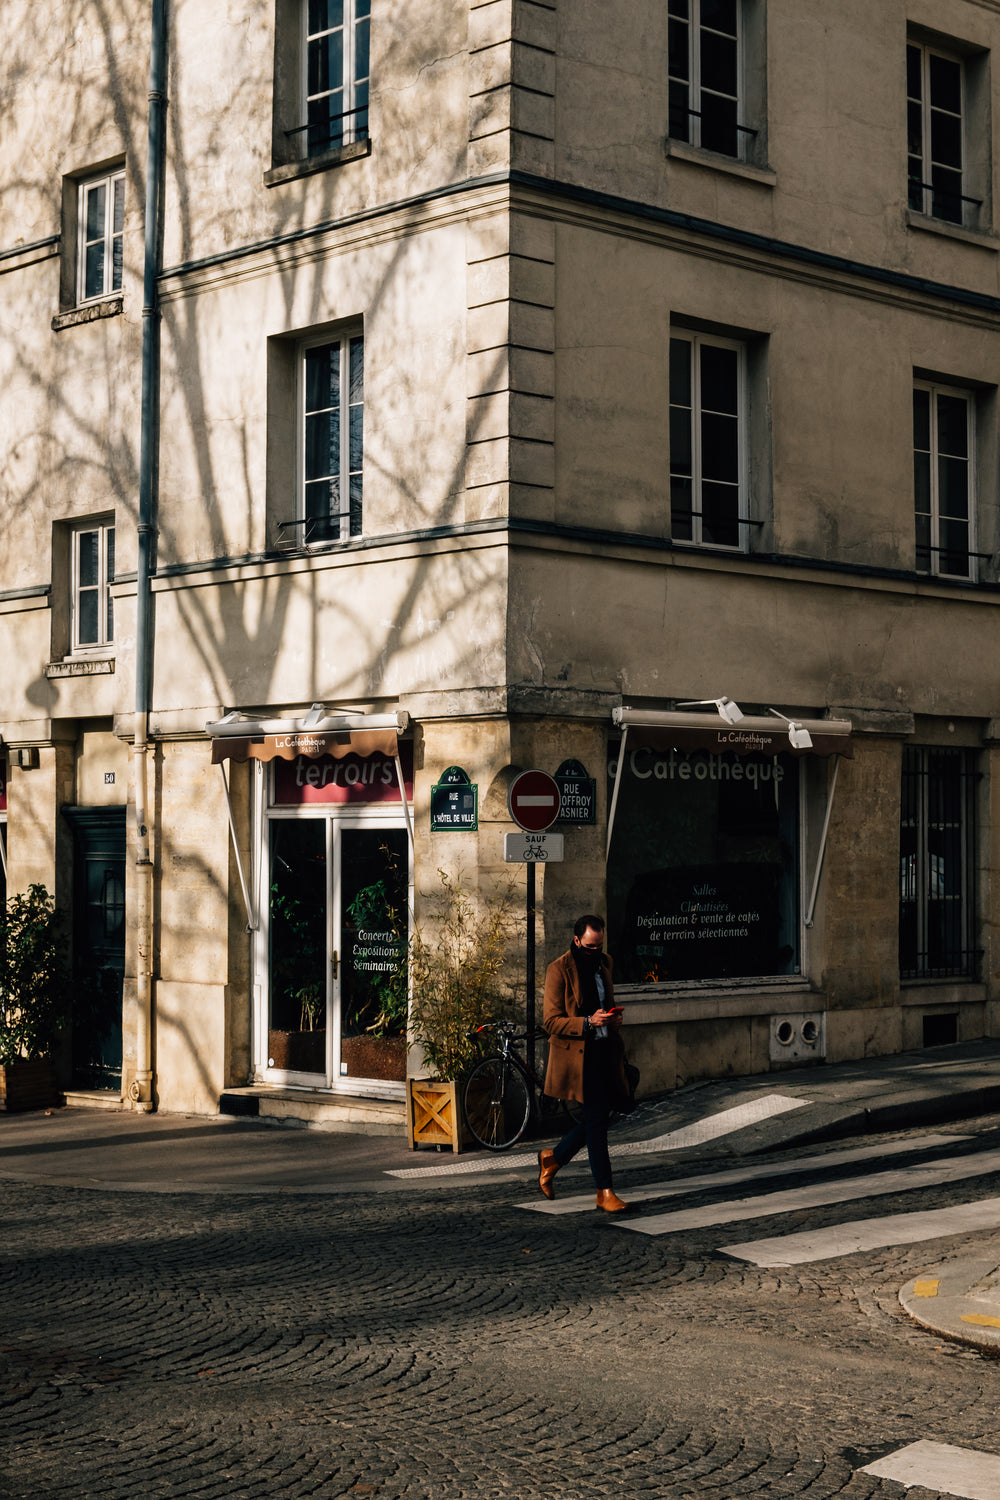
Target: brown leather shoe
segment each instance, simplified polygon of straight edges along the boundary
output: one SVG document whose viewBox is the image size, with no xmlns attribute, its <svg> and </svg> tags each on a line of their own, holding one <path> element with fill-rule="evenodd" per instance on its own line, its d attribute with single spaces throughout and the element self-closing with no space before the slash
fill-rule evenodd
<svg viewBox="0 0 1000 1500">
<path fill-rule="evenodd" d="M 611 1213 L 620 1213 L 628 1210 L 629 1206 L 616 1195 L 613 1189 L 604 1189 L 597 1192 L 595 1208 Z"/>
<path fill-rule="evenodd" d="M 560 1166 L 552 1149 L 543 1149 L 538 1152 L 539 1175 L 538 1182 L 539 1190 L 548 1200 L 553 1200 L 555 1196 L 552 1182 Z"/>
</svg>

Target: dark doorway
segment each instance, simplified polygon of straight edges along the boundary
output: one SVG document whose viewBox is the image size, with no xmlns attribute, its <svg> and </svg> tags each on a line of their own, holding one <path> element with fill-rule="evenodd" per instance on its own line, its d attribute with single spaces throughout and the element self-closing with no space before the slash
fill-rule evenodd
<svg viewBox="0 0 1000 1500">
<path fill-rule="evenodd" d="M 124 806 L 103 808 L 64 808 L 74 835 L 73 941 L 73 991 L 71 1011 L 72 1087 L 90 1090 L 120 1090 L 122 1065 L 122 1002 L 125 959 L 125 904 L 126 814 Z"/>
</svg>

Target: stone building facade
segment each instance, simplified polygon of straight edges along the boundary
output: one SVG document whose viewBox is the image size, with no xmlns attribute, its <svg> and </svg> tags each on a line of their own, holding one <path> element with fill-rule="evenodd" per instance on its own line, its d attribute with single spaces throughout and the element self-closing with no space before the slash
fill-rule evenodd
<svg viewBox="0 0 1000 1500">
<path fill-rule="evenodd" d="M 233 0 L 225 6 L 114 0 L 103 6 L 7 1 L 0 16 L 3 144 L 0 154 L 0 715 L 4 873 L 9 892 L 43 880 L 70 918 L 76 979 L 64 1070 L 71 1094 L 208 1113 L 236 1089 L 271 1114 L 398 1127 L 406 1063 L 404 1023 L 389 984 L 401 908 L 422 914 L 444 870 L 485 894 L 503 874 L 508 784 L 519 769 L 541 768 L 562 781 L 565 858 L 538 871 L 540 955 L 556 956 L 580 910 L 607 911 L 632 1051 L 648 1088 L 996 1034 L 1000 837 L 993 637 L 1000 639 L 996 67 L 1000 6 L 993 1 L 637 0 L 617 13 L 585 0 Z"/>
</svg>

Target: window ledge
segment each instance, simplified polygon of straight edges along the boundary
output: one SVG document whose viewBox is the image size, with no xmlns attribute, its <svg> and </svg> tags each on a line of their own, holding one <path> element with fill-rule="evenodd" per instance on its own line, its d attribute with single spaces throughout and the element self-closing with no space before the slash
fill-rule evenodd
<svg viewBox="0 0 1000 1500">
<path fill-rule="evenodd" d="M 59 331 L 63 329 L 121 315 L 124 307 L 124 299 L 122 295 L 115 296 L 74 308 L 53 317 L 51 325 L 53 331 Z"/>
<path fill-rule="evenodd" d="M 366 157 L 371 154 L 372 148 L 371 136 L 364 140 L 333 148 L 322 153 L 274 167 L 263 174 L 263 183 L 267 188 L 324 171 L 341 164 Z"/>
<path fill-rule="evenodd" d="M 81 657 L 51 663 L 46 667 L 45 674 L 47 679 L 60 679 L 87 676 L 113 674 L 115 670 L 115 657 Z"/>
<path fill-rule="evenodd" d="M 906 227 L 957 240 L 996 252 L 1000 247 L 1000 236 L 994 231 L 982 231 L 967 229 L 962 226 L 906 209 Z"/>
<path fill-rule="evenodd" d="M 666 136 L 664 143 L 664 151 L 667 159 L 675 159 L 729 174 L 770 187 L 777 186 L 777 174 L 772 168 L 758 166 L 686 143 Z"/>
</svg>

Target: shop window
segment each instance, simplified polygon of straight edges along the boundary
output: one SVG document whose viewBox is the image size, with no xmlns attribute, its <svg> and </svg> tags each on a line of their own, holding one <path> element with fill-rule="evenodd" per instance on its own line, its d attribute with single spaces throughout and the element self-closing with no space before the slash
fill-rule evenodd
<svg viewBox="0 0 1000 1500">
<path fill-rule="evenodd" d="M 789 755 L 748 755 L 640 747 L 626 751 L 607 875 L 609 940 L 617 982 L 633 984 L 795 974 L 800 968 L 799 863 L 799 760 Z M 608 772 L 613 781 L 617 765 L 613 758 Z"/>
<path fill-rule="evenodd" d="M 110 521 L 92 522 L 72 528 L 70 536 L 70 557 L 71 594 L 70 603 L 71 649 L 73 653 L 87 653 L 107 650 L 114 642 L 114 604 L 110 587 L 114 580 L 115 526 Z"/>
<path fill-rule="evenodd" d="M 754 121 L 761 102 L 748 96 L 747 79 L 760 79 L 764 73 L 758 63 L 761 0 L 668 0 L 669 140 L 681 142 L 739 160 L 754 158 L 758 129 Z"/>
<path fill-rule="evenodd" d="M 989 104 L 987 54 L 965 50 L 957 43 L 953 50 L 913 34 L 906 47 L 908 205 L 912 211 L 941 222 L 969 228 L 982 227 L 988 221 L 985 200 L 988 180 Z"/>
<path fill-rule="evenodd" d="M 975 407 L 972 392 L 918 382 L 913 393 L 915 523 L 916 529 L 916 568 L 920 572 L 951 577 L 972 578 L 976 576 L 974 467 L 975 437 L 974 425 Z"/>
<path fill-rule="evenodd" d="M 669 380 L 670 384 L 670 474 L 671 536 L 675 542 L 747 551 L 750 528 L 748 505 L 746 354 L 743 344 L 692 333 L 675 333 L 670 340 Z"/>
<path fill-rule="evenodd" d="M 903 751 L 901 804 L 899 958 L 901 979 L 972 978 L 977 974 L 979 954 L 974 944 L 976 900 L 975 791 L 978 779 L 972 750 L 906 746 Z"/>
</svg>

